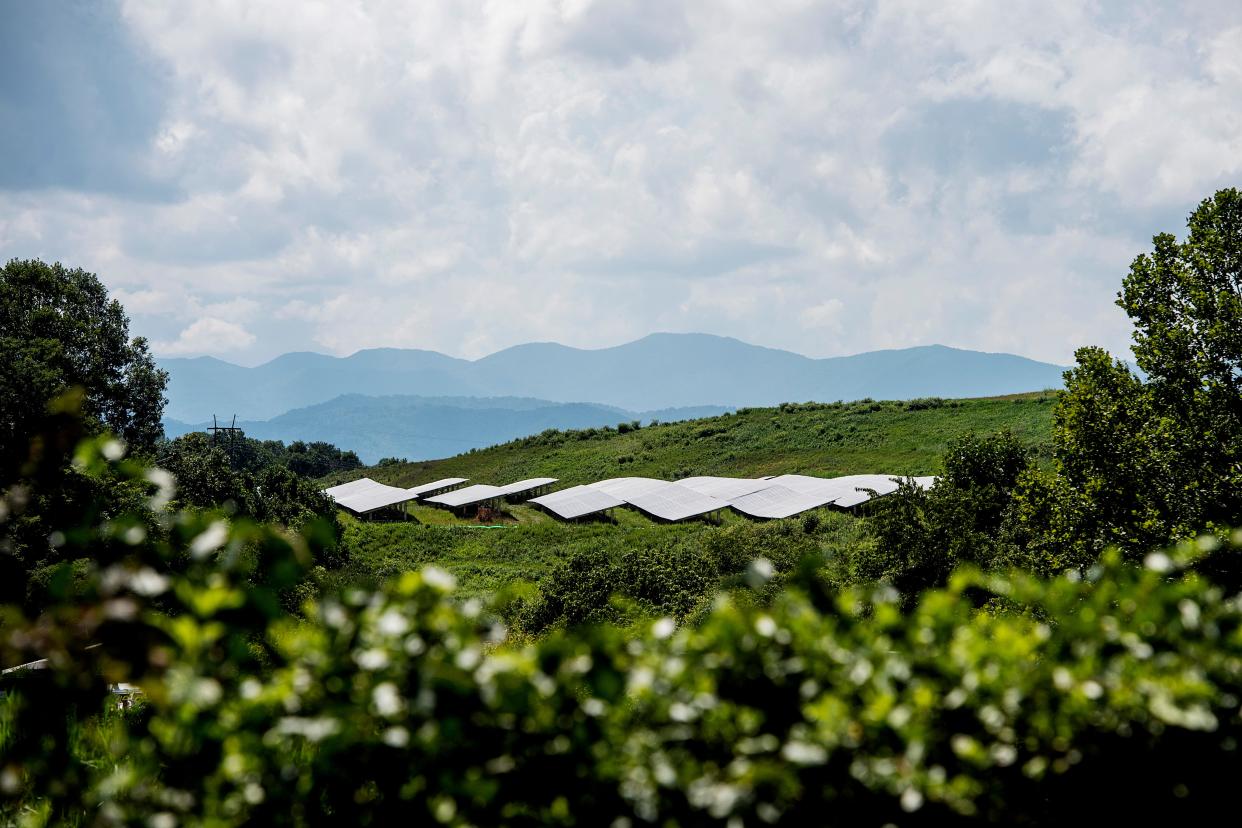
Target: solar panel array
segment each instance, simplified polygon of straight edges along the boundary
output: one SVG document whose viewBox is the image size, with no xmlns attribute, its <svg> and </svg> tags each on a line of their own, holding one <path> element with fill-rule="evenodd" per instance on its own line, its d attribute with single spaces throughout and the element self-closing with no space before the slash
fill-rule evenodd
<svg viewBox="0 0 1242 828">
<path fill-rule="evenodd" d="M 660 520 L 679 521 L 731 507 L 742 514 L 765 519 L 785 518 L 826 504 L 848 509 L 897 490 L 902 478 L 893 475 L 865 474 L 826 478 L 797 474 L 789 474 L 750 479 L 712 476 L 689 477 L 675 482 L 643 477 L 613 478 L 570 488 L 533 498 L 529 501 L 564 519 L 573 519 L 629 504 Z M 405 490 L 364 478 L 324 490 L 340 505 L 359 514 L 411 500 L 430 492 L 442 492 L 425 498 L 425 502 L 451 508 L 462 508 L 535 491 L 558 482 L 558 478 L 542 477 L 518 481 L 502 486 L 478 484 L 449 491 L 442 490 L 466 482 L 466 478 L 447 478 Z M 935 476 L 912 477 L 914 484 L 926 489 L 935 484 Z"/>
<path fill-rule="evenodd" d="M 660 519 L 676 521 L 730 507 L 741 513 L 758 518 L 785 518 L 826 504 L 849 508 L 897 490 L 900 478 L 889 475 L 852 475 L 835 478 L 824 478 L 793 474 L 752 479 L 708 476 L 690 477 L 672 483 L 651 478 L 633 477 L 611 479 L 588 484 L 586 488 L 597 489 Z M 915 478 L 916 484 L 926 488 L 934 483 L 935 477 Z"/>
</svg>

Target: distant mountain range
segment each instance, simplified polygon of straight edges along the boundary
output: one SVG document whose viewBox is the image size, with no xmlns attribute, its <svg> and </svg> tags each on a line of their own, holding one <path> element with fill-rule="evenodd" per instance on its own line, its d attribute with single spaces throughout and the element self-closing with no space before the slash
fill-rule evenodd
<svg viewBox="0 0 1242 828">
<path fill-rule="evenodd" d="M 161 359 L 159 363 L 170 372 L 166 416 L 184 422 L 201 422 L 214 414 L 263 421 L 345 395 L 444 397 L 524 397 L 559 403 L 589 402 L 634 411 L 701 406 L 735 407 L 769 405 L 790 401 L 988 396 L 1061 386 L 1063 367 L 1008 354 L 984 353 L 936 345 L 817 360 L 786 351 L 750 345 L 731 338 L 700 334 L 655 334 L 621 346 L 588 351 L 552 343 L 522 344 L 471 362 L 427 350 L 371 349 L 344 358 L 311 353 L 290 353 L 251 369 L 209 357 Z"/>
<path fill-rule="evenodd" d="M 356 451 L 362 460 L 370 465 L 387 456 L 416 460 L 444 457 L 538 433 L 546 429 L 582 429 L 635 421 L 669 421 L 715 416 L 728 409 L 711 406 L 636 412 L 590 403 L 561 403 L 517 397 L 471 398 L 400 396 L 371 397 L 353 394 L 290 411 L 268 420 L 239 421 L 247 436 L 262 439 L 325 441 Z M 173 419 L 164 419 L 165 432 L 169 439 L 191 431 L 203 431 L 210 422 L 191 424 Z"/>
</svg>

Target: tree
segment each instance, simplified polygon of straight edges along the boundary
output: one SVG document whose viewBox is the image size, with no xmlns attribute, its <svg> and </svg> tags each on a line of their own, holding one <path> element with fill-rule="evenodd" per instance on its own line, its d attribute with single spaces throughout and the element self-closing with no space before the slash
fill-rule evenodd
<svg viewBox="0 0 1242 828">
<path fill-rule="evenodd" d="M 1145 381 L 1099 348 L 1080 348 L 1055 414 L 1053 438 L 1055 473 L 1029 472 L 1018 489 L 1011 536 L 1028 550 L 1025 563 L 1041 571 L 1088 563 L 1110 544 L 1138 557 L 1154 546 L 1242 522 L 1242 192 L 1229 188 L 1202 202 L 1189 219 L 1189 235 L 1181 244 L 1170 233 L 1155 236 L 1153 252 L 1135 258 L 1117 301 L 1134 322 L 1134 354 Z"/>
<path fill-rule="evenodd" d="M 184 507 L 222 507 L 245 514 L 253 514 L 254 508 L 250 491 L 243 474 L 234 468 L 227 453 L 203 432 L 190 432 L 162 445 L 157 457 L 158 464 L 172 474 L 176 481 L 176 496 L 174 504 Z"/>
<path fill-rule="evenodd" d="M 1242 200 L 1242 192 L 1231 187 L 1202 202 L 1188 220 L 1188 239 L 1180 245 L 1170 233 L 1155 236 L 1153 253 L 1136 258 L 1117 301 L 1135 323 L 1134 352 L 1139 367 L 1148 375 L 1146 390 L 1161 435 L 1177 458 L 1168 469 L 1179 488 L 1169 493 L 1170 522 L 1180 531 L 1236 521 L 1242 516 Z"/>
<path fill-rule="evenodd" d="M 161 417 L 168 374 L 155 366 L 144 338 L 129 338 L 128 321 L 120 302 L 109 298 L 105 287 L 93 273 L 35 260 L 10 260 L 0 271 L 0 368 L 0 438 L 6 469 L 25 458 L 29 441 L 49 403 L 74 386 L 84 390 L 83 409 L 93 430 L 110 430 L 138 452 L 150 452 L 162 435 Z"/>
<path fill-rule="evenodd" d="M 319 487 L 282 463 L 283 445 L 277 441 L 261 442 L 240 435 L 233 443 L 233 455 L 203 432 L 192 432 L 162 444 L 156 459 L 161 467 L 172 473 L 177 482 L 174 505 L 184 507 L 221 508 L 262 521 L 297 527 L 317 516 L 334 522 L 336 511 L 335 503 L 320 491 Z"/>
<path fill-rule="evenodd" d="M 290 470 L 305 477 L 316 478 L 338 471 L 345 471 L 359 468 L 363 465 L 355 452 L 342 450 L 329 443 L 321 441 L 310 442 L 294 441 L 283 454 L 284 463 Z M 406 462 L 402 460 L 392 459 L 396 462 Z M 381 459 L 380 466 L 385 463 Z"/>
</svg>

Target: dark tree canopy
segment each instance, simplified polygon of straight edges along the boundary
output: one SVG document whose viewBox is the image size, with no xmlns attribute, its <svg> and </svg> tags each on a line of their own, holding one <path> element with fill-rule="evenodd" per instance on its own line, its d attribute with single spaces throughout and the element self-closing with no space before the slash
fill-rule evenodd
<svg viewBox="0 0 1242 828">
<path fill-rule="evenodd" d="M 163 434 L 161 422 L 167 374 L 155 366 L 144 338 L 129 338 L 128 319 L 119 301 L 109 299 L 106 288 L 93 273 L 35 260 L 10 260 L 0 271 L 0 351 L 5 355 L 0 364 L 0 438 L 7 465 L 22 458 L 39 419 L 45 414 L 49 402 L 72 387 L 84 390 L 84 412 L 96 428 L 106 428 L 125 440 L 134 451 L 151 452 Z"/>
</svg>

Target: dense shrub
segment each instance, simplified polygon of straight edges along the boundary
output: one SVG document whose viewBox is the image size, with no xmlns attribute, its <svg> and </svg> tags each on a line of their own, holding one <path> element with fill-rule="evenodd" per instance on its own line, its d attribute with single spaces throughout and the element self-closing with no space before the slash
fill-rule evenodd
<svg viewBox="0 0 1242 828">
<path fill-rule="evenodd" d="M 672 532 L 637 536 L 622 543 L 577 550 L 564 559 L 539 583 L 538 594 L 515 620 L 524 632 L 539 633 L 555 625 L 572 626 L 590 622 L 624 622 L 661 615 L 684 619 L 708 602 L 716 589 L 740 584 L 739 577 L 757 557 L 770 561 L 777 575 L 791 571 L 804 559 L 813 558 L 824 564 L 827 544 L 846 518 L 820 510 L 798 519 L 759 524 L 739 522 L 694 532 Z"/>
<path fill-rule="evenodd" d="M 903 595 L 912 596 L 929 587 L 943 585 L 954 567 L 965 562 L 986 567 L 1007 564 L 1014 552 L 1000 540 L 1003 523 L 1012 505 L 1014 489 L 1023 473 L 1030 467 L 1030 451 L 1010 432 L 1001 432 L 987 436 L 967 435 L 951 442 L 944 459 L 944 473 L 930 490 L 925 490 L 907 480 L 902 482 L 897 492 L 876 502 L 871 522 L 877 543 L 854 558 L 852 577 L 855 583 L 883 579 L 894 585 Z"/>
</svg>

